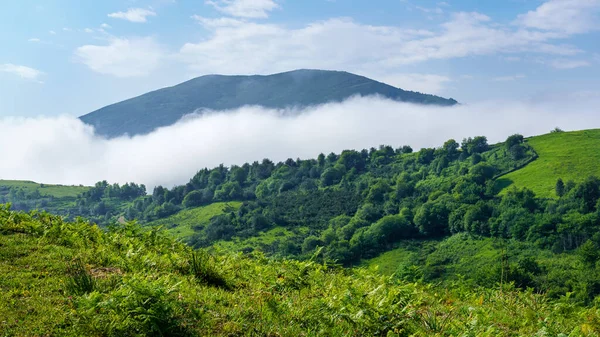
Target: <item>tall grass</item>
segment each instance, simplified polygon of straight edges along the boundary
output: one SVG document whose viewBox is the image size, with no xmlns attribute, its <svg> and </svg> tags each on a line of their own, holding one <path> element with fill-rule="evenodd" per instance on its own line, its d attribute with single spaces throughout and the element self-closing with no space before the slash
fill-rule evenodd
<svg viewBox="0 0 600 337">
<path fill-rule="evenodd" d="M 189 261 L 191 273 L 197 280 L 207 285 L 230 290 L 231 286 L 224 276 L 219 271 L 214 257 L 204 250 L 199 250 L 191 253 Z"/>
<path fill-rule="evenodd" d="M 80 258 L 77 258 L 68 263 L 67 268 L 67 288 L 70 293 L 76 295 L 81 295 L 85 294 L 90 293 L 94 290 L 96 285 L 95 281 L 93 277 L 87 269 L 84 263 Z"/>
</svg>

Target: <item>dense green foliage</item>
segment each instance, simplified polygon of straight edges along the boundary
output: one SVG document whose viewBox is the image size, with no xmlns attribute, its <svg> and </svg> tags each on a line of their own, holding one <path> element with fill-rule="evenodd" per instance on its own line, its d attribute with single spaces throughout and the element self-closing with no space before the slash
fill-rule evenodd
<svg viewBox="0 0 600 337">
<path fill-rule="evenodd" d="M 347 270 L 329 267 L 315 262 L 319 255 L 306 262 L 287 260 L 274 261 L 259 253 L 245 255 L 228 253 L 210 254 L 205 251 L 195 251 L 155 229 L 144 229 L 133 224 L 115 225 L 105 232 L 80 220 L 70 223 L 46 213 L 19 213 L 0 206 L 0 336 L 11 336 L 266 336 L 600 336 L 600 310 L 595 306 L 581 307 L 567 295 L 555 301 L 529 291 L 518 291 L 508 283 L 495 290 L 466 286 L 462 281 L 440 288 L 375 275 L 363 269 Z"/>
<path fill-rule="evenodd" d="M 360 151 L 345 151 L 341 154 L 320 155 L 316 160 L 289 160 L 275 164 L 268 160 L 229 168 L 223 167 L 201 170 L 185 185 L 168 190 L 159 186 L 143 203 L 139 200 L 127 212 L 133 218 L 152 220 L 158 217 L 157 210 L 191 208 L 209 204 L 215 201 L 244 200 L 240 208 L 212 218 L 208 224 L 198 223 L 188 241 L 195 246 L 209 246 L 219 240 L 237 240 L 239 248 L 245 250 L 255 248 L 285 256 L 309 256 L 317 246 L 325 246 L 325 257 L 346 264 L 386 251 L 395 241 L 411 238 L 439 237 L 464 230 L 478 232 L 477 228 L 454 224 L 456 228 L 450 228 L 451 213 L 455 222 L 466 213 L 465 206 L 470 205 L 474 210 L 467 215 L 474 217 L 470 222 L 486 220 L 491 210 L 486 209 L 488 203 L 492 209 L 496 202 L 493 178 L 527 162 L 536 154 L 521 140 L 511 146 L 521 148 L 519 156 L 513 156 L 511 150 L 501 145 L 489 146 L 485 137 L 476 137 L 463 140 L 462 145 L 451 139 L 438 149 L 423 149 L 414 154 L 408 145 L 397 149 L 387 146 Z M 279 227 L 292 229 L 308 228 L 258 247 L 245 242 L 270 229 Z M 164 225 L 177 225 L 177 219 L 166 218 L 157 222 Z M 461 214 L 456 214 L 455 209 L 462 205 Z"/>
<path fill-rule="evenodd" d="M 201 169 L 187 184 L 169 189 L 158 186 L 147 196 L 144 185 L 126 184 L 122 186 L 99 182 L 66 204 L 49 204 L 69 219 L 84 216 L 102 225 L 136 219 L 147 226 L 161 226 L 195 248 L 220 247 L 228 250 L 247 253 L 259 251 L 273 256 L 307 261 L 318 250 L 322 262 L 352 266 L 400 247 L 403 256 L 385 266 L 399 279 L 432 282 L 448 282 L 463 274 L 466 284 L 489 287 L 498 282 L 511 282 L 523 289 L 529 287 L 556 298 L 569 293 L 581 303 L 591 303 L 600 292 L 596 262 L 600 257 L 594 250 L 600 245 L 600 181 L 592 176 L 575 182 L 567 176 L 551 183 L 555 198 L 539 198 L 530 189 L 506 188 L 498 195 L 505 177 L 525 169 L 543 159 L 522 135 L 511 135 L 504 143 L 491 145 L 481 136 L 457 141 L 449 140 L 438 148 L 422 149 L 414 153 L 409 146 L 394 148 L 386 146 L 359 151 L 350 150 L 306 160 L 290 159 L 276 164 L 268 159 L 238 166 Z M 407 242 L 425 242 L 412 251 L 401 249 Z"/>
<path fill-rule="evenodd" d="M 136 199 L 142 199 L 146 194 L 146 189 L 144 185 L 138 185 L 134 183 L 127 183 L 121 186 L 117 184 L 110 185 L 106 181 L 98 182 L 93 187 L 52 185 L 40 184 L 24 181 L 13 181 L 1 180 L 0 185 L 0 203 L 11 203 L 13 209 L 26 211 L 35 210 L 43 210 L 64 216 L 72 220 L 79 216 L 86 217 L 90 222 L 97 223 L 104 226 L 117 221 L 121 217 L 128 206 Z"/>
<path fill-rule="evenodd" d="M 512 283 L 521 289 L 530 288 L 551 298 L 559 298 L 567 293 L 572 299 L 582 303 L 590 303 L 599 295 L 598 290 L 600 275 L 600 268 L 596 268 L 597 254 L 597 246 L 591 241 L 587 241 L 577 250 L 571 253 L 557 253 L 539 247 L 533 243 L 494 238 L 487 238 L 461 233 L 442 240 L 416 240 L 399 242 L 396 248 L 375 258 L 364 261 L 364 265 L 383 274 L 405 281 L 419 281 L 427 283 L 451 284 L 457 282 L 475 287 L 494 287 L 499 284 Z"/>
<path fill-rule="evenodd" d="M 173 124 L 183 116 L 195 112 L 201 112 L 206 109 L 219 111 L 228 110 L 250 105 L 271 108 L 307 107 L 332 102 L 337 102 L 359 95 L 365 96 L 377 95 L 393 100 L 424 104 L 451 105 L 458 104 L 455 100 L 442 98 L 437 96 L 402 90 L 364 77 L 344 72 L 315 70 L 299 70 L 268 76 L 222 76 L 212 75 L 200 77 L 175 86 L 151 92 L 138 97 L 108 106 L 81 117 L 82 121 L 95 127 L 97 133 L 111 137 L 120 136 L 126 133 L 132 135 L 148 133 L 159 127 Z"/>
</svg>

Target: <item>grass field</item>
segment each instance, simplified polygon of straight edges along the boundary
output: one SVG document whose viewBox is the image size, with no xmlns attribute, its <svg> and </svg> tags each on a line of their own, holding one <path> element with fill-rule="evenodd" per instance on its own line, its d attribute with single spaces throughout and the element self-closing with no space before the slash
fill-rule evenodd
<svg viewBox="0 0 600 337">
<path fill-rule="evenodd" d="M 204 225 L 208 224 L 211 218 L 229 211 L 236 211 L 241 206 L 242 202 L 218 202 L 206 206 L 183 210 L 173 215 L 166 218 L 153 221 L 148 223 L 149 226 L 162 226 L 167 229 L 172 234 L 176 237 L 183 239 L 188 238 L 194 234 L 193 226 L 198 225 Z"/>
<path fill-rule="evenodd" d="M 576 182 L 582 180 L 591 175 L 600 176 L 600 129 L 553 133 L 530 138 L 528 142 L 538 154 L 539 158 L 523 168 L 499 178 L 496 183 L 505 189 L 513 185 L 520 188 L 526 187 L 534 191 L 539 197 L 556 198 L 554 190 L 556 182 L 560 177 L 565 181 L 572 180 Z"/>
<path fill-rule="evenodd" d="M 8 180 L 0 180 L 0 187 L 15 188 L 20 188 L 28 192 L 32 192 L 38 189 L 41 195 L 46 196 L 52 196 L 58 198 L 71 197 L 75 197 L 80 194 L 88 190 L 90 187 L 80 186 L 50 185 L 46 184 L 40 184 L 30 181 Z"/>
<path fill-rule="evenodd" d="M 363 260 L 360 266 L 387 276 L 391 276 L 398 270 L 399 266 L 410 264 L 412 260 L 416 258 L 421 249 L 421 243 L 414 241 L 416 242 L 406 242 L 400 243 L 399 247 L 388 251 L 372 259 Z"/>
<path fill-rule="evenodd" d="M 223 248 L 228 251 L 238 251 L 246 247 L 263 247 L 272 245 L 277 240 L 282 240 L 297 235 L 297 233 L 301 233 L 305 234 L 309 232 L 309 227 L 295 227 L 293 231 L 283 227 L 275 227 L 265 231 L 257 234 L 259 235 L 243 239 L 235 237 L 230 241 L 219 241 L 214 244 L 215 247 Z"/>
</svg>

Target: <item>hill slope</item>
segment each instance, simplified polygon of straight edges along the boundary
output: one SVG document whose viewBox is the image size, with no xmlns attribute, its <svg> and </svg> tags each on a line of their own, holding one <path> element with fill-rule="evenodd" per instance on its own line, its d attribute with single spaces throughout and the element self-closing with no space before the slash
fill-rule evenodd
<svg viewBox="0 0 600 337">
<path fill-rule="evenodd" d="M 80 186 L 51 185 L 47 184 L 41 184 L 30 181 L 6 180 L 0 179 L 0 194 L 1 196 L 3 191 L 7 191 L 11 189 L 21 189 L 25 192 L 34 192 L 37 190 L 41 196 L 47 196 L 57 198 L 70 197 L 74 197 L 88 190 L 88 187 Z"/>
<path fill-rule="evenodd" d="M 571 180 L 579 182 L 591 175 L 600 176 L 600 129 L 569 132 L 552 133 L 528 139 L 528 143 L 538 153 L 539 158 L 521 169 L 506 175 L 499 179 L 498 183 L 505 186 L 514 185 L 520 188 L 526 187 L 534 191 L 537 196 L 552 198 L 556 197 L 555 190 L 555 184 L 560 177 L 564 182 Z"/>
<path fill-rule="evenodd" d="M 81 117 L 82 121 L 95 127 L 98 134 L 113 137 L 127 133 L 131 135 L 148 133 L 159 127 L 173 124 L 183 116 L 192 113 L 198 109 L 224 110 L 232 109 L 247 105 L 258 105 L 270 108 L 284 108 L 294 106 L 310 106 L 335 101 L 341 101 L 355 95 L 380 95 L 394 100 L 425 104 L 454 105 L 456 101 L 435 96 L 402 90 L 364 77 L 344 72 L 313 70 L 298 70 L 266 76 L 228 76 L 212 75 L 199 77 L 172 87 L 162 89 L 105 107 Z"/>
<path fill-rule="evenodd" d="M 565 301 L 554 302 L 531 292 L 522 292 L 506 287 L 501 290 L 488 290 L 462 286 L 442 290 L 416 284 L 399 282 L 361 270 L 336 270 L 314 262 L 272 261 L 259 254 L 247 256 L 227 254 L 213 256 L 201 251 L 196 252 L 158 231 L 144 231 L 130 224 L 104 232 L 85 223 L 65 223 L 61 218 L 44 214 L 15 213 L 0 205 L 0 293 L 0 334 L 6 336 L 337 336 L 598 336 L 600 315 L 596 308 L 587 308 Z"/>
</svg>

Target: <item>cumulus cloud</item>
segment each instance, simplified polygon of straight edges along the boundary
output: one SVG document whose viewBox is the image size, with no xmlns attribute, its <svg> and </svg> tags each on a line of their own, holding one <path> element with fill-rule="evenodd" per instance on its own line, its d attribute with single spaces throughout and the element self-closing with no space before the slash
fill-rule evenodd
<svg viewBox="0 0 600 337">
<path fill-rule="evenodd" d="M 542 4 L 535 10 L 519 16 L 516 22 L 524 27 L 552 31 L 562 32 L 566 34 L 572 34 L 585 33 L 600 28 L 600 0 L 551 0 Z"/>
<path fill-rule="evenodd" d="M 545 133 L 557 126 L 567 130 L 600 127 L 600 115 L 596 114 L 600 96 L 586 95 L 574 100 L 569 96 L 562 101 L 538 100 L 534 102 L 490 102 L 446 108 L 410 105 L 372 97 L 351 99 L 344 102 L 305 109 L 294 115 L 281 111 L 266 110 L 259 107 L 246 107 L 230 112 L 216 112 L 193 118 L 188 117 L 174 125 L 159 129 L 148 135 L 107 140 L 94 135 L 92 128 L 71 117 L 0 119 L 0 150 L 7 159 L 0 167 L 0 176 L 4 179 L 25 179 L 48 183 L 77 184 L 92 184 L 100 180 L 122 183 L 132 181 L 145 184 L 150 188 L 159 184 L 166 186 L 185 183 L 201 168 L 244 163 L 269 158 L 275 161 L 282 161 L 288 158 L 314 158 L 320 153 L 339 152 L 345 149 L 359 149 L 388 144 L 395 147 L 408 144 L 414 148 L 439 146 L 450 137 L 459 140 L 467 136 L 486 135 L 491 142 L 498 142 L 517 132 L 527 136 Z"/>
<path fill-rule="evenodd" d="M 359 23 L 349 18 L 336 18 L 310 23 L 305 26 L 292 28 L 274 23 L 260 23 L 229 18 L 208 18 L 193 16 L 209 33 L 208 37 L 200 41 L 186 43 L 180 49 L 177 57 L 197 73 L 248 74 L 262 74 L 301 68 L 342 69 L 375 78 L 382 72 L 388 75 L 403 75 L 405 66 L 428 61 L 498 54 L 505 56 L 513 56 L 524 52 L 565 57 L 583 52 L 575 47 L 556 42 L 569 37 L 565 33 L 501 26 L 483 13 L 453 13 L 448 20 L 431 30 L 404 29 L 398 26 L 370 25 Z"/>
<path fill-rule="evenodd" d="M 39 81 L 39 77 L 44 73 L 34 68 L 25 66 L 12 64 L 10 63 L 5 64 L 0 64 L 0 73 L 7 73 L 12 74 L 24 79 L 30 80 Z"/>
<path fill-rule="evenodd" d="M 163 56 L 162 48 L 154 39 L 150 37 L 144 38 L 113 38 L 109 40 L 107 45 L 86 45 L 78 48 L 75 52 L 76 58 L 82 63 L 86 65 L 92 70 L 99 73 L 111 75 L 122 78 L 142 76 L 146 75 L 153 71 L 158 65 L 160 60 Z"/>
<path fill-rule="evenodd" d="M 156 16 L 155 12 L 151 10 L 142 8 L 131 8 L 124 12 L 117 12 L 108 14 L 108 17 L 125 20 L 136 23 L 143 23 L 147 22 L 147 17 L 152 16 Z"/>
<path fill-rule="evenodd" d="M 219 11 L 228 15 L 245 18 L 267 18 L 270 12 L 280 7 L 275 0 L 209 0 L 204 2 L 212 6 Z"/>
</svg>

